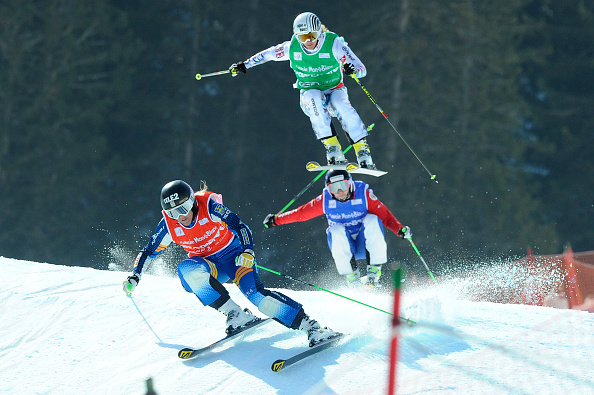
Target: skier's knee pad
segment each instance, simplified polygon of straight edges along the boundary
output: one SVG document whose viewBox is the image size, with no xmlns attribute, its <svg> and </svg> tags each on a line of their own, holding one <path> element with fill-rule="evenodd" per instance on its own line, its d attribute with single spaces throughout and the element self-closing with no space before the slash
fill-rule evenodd
<svg viewBox="0 0 594 395">
<path fill-rule="evenodd" d="M 206 271 L 203 267 L 199 266 L 191 268 L 187 267 L 182 267 L 178 268 L 178 273 L 185 289 L 189 292 L 195 293 L 199 290 L 209 286 L 210 278 L 210 273 Z"/>
<path fill-rule="evenodd" d="M 291 327 L 295 319 L 295 318 L 302 309 L 302 305 L 282 294 L 272 291 L 262 298 L 257 305 L 259 311 L 271 318 L 288 327 Z"/>
<path fill-rule="evenodd" d="M 282 308 L 285 304 L 269 295 L 264 297 L 257 306 L 260 311 L 267 316 L 272 317 L 277 317 Z"/>
</svg>

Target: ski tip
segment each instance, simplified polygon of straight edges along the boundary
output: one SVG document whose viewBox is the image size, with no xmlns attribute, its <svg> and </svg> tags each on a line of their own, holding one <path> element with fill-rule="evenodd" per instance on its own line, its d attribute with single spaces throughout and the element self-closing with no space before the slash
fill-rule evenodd
<svg viewBox="0 0 594 395">
<path fill-rule="evenodd" d="M 311 161 L 306 164 L 306 170 L 311 172 L 316 171 L 326 171 L 334 169 L 344 170 L 349 168 L 349 166 L 354 166 L 348 163 L 342 164 L 326 165 L 322 165 L 318 162 L 314 161 Z M 356 168 L 357 166 L 358 165 L 354 165 Z"/>
<path fill-rule="evenodd" d="M 322 167 L 318 162 L 314 161 L 311 161 L 306 164 L 306 170 L 311 172 L 314 171 L 319 171 L 323 170 L 320 168 Z"/>
<path fill-rule="evenodd" d="M 194 351 L 193 349 L 189 348 L 184 348 L 178 352 L 178 357 L 182 359 L 188 359 L 193 355 Z"/>
<path fill-rule="evenodd" d="M 287 360 L 281 359 L 279 359 L 274 362 L 271 367 L 272 371 L 278 372 L 279 371 L 283 368 L 286 361 Z"/>
</svg>

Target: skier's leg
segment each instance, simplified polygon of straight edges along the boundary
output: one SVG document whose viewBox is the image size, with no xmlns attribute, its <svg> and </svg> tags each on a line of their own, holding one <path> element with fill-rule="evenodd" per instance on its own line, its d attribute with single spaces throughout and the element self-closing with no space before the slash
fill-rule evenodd
<svg viewBox="0 0 594 395">
<path fill-rule="evenodd" d="M 221 256 L 217 254 L 210 259 L 206 259 L 201 257 L 191 257 L 181 262 L 178 266 L 178 273 L 181 281 L 186 291 L 194 293 L 203 304 L 213 308 L 221 312 L 227 316 L 226 325 L 226 332 L 230 333 L 240 327 L 256 319 L 256 317 L 247 309 L 244 310 L 231 299 L 227 290 L 222 284 L 229 280 L 229 276 L 220 270 L 220 264 L 219 259 Z"/>
<path fill-rule="evenodd" d="M 286 326 L 294 328 L 299 323 L 302 318 L 303 313 L 302 305 L 289 297 L 277 291 L 273 291 L 266 289 L 260 278 L 259 274 L 256 269 L 244 274 L 239 281 L 238 285 L 243 294 L 265 315 L 272 318 Z"/>
<path fill-rule="evenodd" d="M 361 226 L 358 233 L 354 239 L 355 252 L 351 260 L 351 265 L 353 268 L 353 270 L 357 272 L 357 277 L 361 280 L 361 275 L 366 275 L 367 271 L 368 259 L 368 254 L 365 243 L 365 238 L 363 234 L 362 228 Z"/>
<path fill-rule="evenodd" d="M 354 240 L 350 236 L 344 226 L 339 224 L 331 225 L 327 230 L 327 238 L 329 247 L 339 274 L 345 276 L 346 282 L 348 286 L 356 286 L 360 285 L 360 275 L 358 270 L 354 270 L 351 264 L 351 258 L 355 255 L 356 251 Z"/>
<path fill-rule="evenodd" d="M 314 342 L 327 337 L 331 337 L 334 333 L 331 329 L 323 328 L 306 314 L 301 304 L 287 296 L 279 292 L 266 289 L 260 278 L 257 268 L 257 262 L 251 269 L 240 266 L 235 266 L 235 258 L 244 252 L 236 238 L 229 246 L 212 258 L 216 258 L 218 268 L 227 274 L 227 278 L 233 278 L 233 282 L 238 286 L 241 291 L 262 313 L 289 328 L 302 330 L 307 334 L 310 341 L 310 345 Z"/>
<path fill-rule="evenodd" d="M 368 135 L 366 128 L 358 113 L 350 103 L 346 87 L 332 90 L 329 95 L 329 106 L 332 106 L 336 111 L 342 127 L 352 140 L 356 142 Z"/>
<path fill-rule="evenodd" d="M 368 214 L 363 218 L 363 231 L 366 249 L 369 254 L 369 263 L 367 270 L 368 281 L 373 285 L 377 284 L 381 275 L 381 266 L 387 262 L 387 245 L 385 240 L 384 229 L 382 222 L 376 215 Z"/>
<path fill-rule="evenodd" d="M 316 320 L 309 317 L 305 312 L 301 304 L 282 293 L 266 289 L 261 280 L 257 270 L 252 270 L 241 277 L 238 283 L 239 288 L 254 305 L 264 314 L 285 326 L 292 329 L 303 331 L 308 337 L 310 346 L 325 339 L 335 336 L 335 332 L 331 329 L 321 326 Z"/>
<path fill-rule="evenodd" d="M 238 286 L 241 291 L 248 299 L 252 303 L 264 314 L 276 320 L 291 328 L 302 309 L 302 305 L 281 293 L 266 289 L 261 281 L 255 264 L 252 268 L 247 268 L 235 265 L 235 258 L 243 252 L 241 245 L 237 239 L 234 239 L 232 243 L 226 248 L 211 258 L 217 259 L 217 266 L 223 272 Z M 304 313 L 301 313 L 300 321 Z"/>
<path fill-rule="evenodd" d="M 310 119 L 312 126 L 317 138 L 322 142 L 326 150 L 327 160 L 329 164 L 346 163 L 346 159 L 343 154 L 341 146 L 331 125 L 331 117 L 326 106 L 327 97 L 319 90 L 311 89 L 313 90 L 301 90 L 300 95 L 300 104 L 303 111 Z"/>
<path fill-rule="evenodd" d="M 368 133 L 363 122 L 357 112 L 352 106 L 349 100 L 346 86 L 332 91 L 329 98 L 329 107 L 333 107 L 337 113 L 342 126 L 352 142 L 354 147 L 358 162 L 361 167 L 371 168 L 375 168 L 370 152 L 369 146 L 366 139 Z"/>
<path fill-rule="evenodd" d="M 339 274 L 344 275 L 351 274 L 353 270 L 350 263 L 351 258 L 355 252 L 352 239 L 351 238 L 343 225 L 336 224 L 331 226 L 327 229 L 328 243 Z"/>
<path fill-rule="evenodd" d="M 322 139 L 332 137 L 332 131 L 330 126 L 331 118 L 324 103 L 326 99 L 323 93 L 318 90 L 312 89 L 310 90 L 301 90 L 300 95 L 300 106 L 304 113 L 308 116 L 317 139 Z"/>
<path fill-rule="evenodd" d="M 229 300 L 229 295 L 227 289 L 221 284 L 227 281 L 229 277 L 223 273 L 219 273 L 216 267 L 212 262 L 200 257 L 191 257 L 181 262 L 178 266 L 178 275 L 185 290 L 196 295 L 203 305 L 212 307 L 218 309 Z"/>
</svg>

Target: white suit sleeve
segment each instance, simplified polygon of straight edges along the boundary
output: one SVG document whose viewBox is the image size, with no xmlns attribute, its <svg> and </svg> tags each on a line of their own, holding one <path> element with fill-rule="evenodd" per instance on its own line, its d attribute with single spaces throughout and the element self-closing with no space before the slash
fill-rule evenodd
<svg viewBox="0 0 594 395">
<path fill-rule="evenodd" d="M 248 59 L 244 63 L 247 69 L 251 68 L 270 61 L 285 61 L 289 60 L 289 54 L 290 40 L 283 43 L 269 48 L 259 52 Z"/>
<path fill-rule="evenodd" d="M 361 61 L 352 51 L 342 37 L 340 37 L 334 41 L 333 46 L 333 53 L 335 58 L 342 64 L 349 63 L 353 64 L 356 71 L 356 77 L 359 78 L 365 77 L 367 72 L 365 65 Z"/>
</svg>

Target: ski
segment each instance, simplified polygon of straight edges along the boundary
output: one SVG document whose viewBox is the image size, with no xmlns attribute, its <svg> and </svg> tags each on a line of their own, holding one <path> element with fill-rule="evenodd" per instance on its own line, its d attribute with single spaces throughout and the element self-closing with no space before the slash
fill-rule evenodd
<svg viewBox="0 0 594 395">
<path fill-rule="evenodd" d="M 351 162 L 341 165 L 321 165 L 317 162 L 311 161 L 306 164 L 306 169 L 311 172 L 314 171 L 320 171 L 336 169 L 342 170 L 346 170 L 354 174 L 363 174 L 370 175 L 378 177 L 387 174 L 387 172 L 375 169 L 362 168 L 357 164 Z"/>
<path fill-rule="evenodd" d="M 194 358 L 201 354 L 238 337 L 243 334 L 252 329 L 254 329 L 273 320 L 267 317 L 266 319 L 259 319 L 241 328 L 233 333 L 228 335 L 221 339 L 205 347 L 196 349 L 190 348 L 185 348 L 181 349 L 178 353 L 178 357 L 185 360 Z"/>
<path fill-rule="evenodd" d="M 338 332 L 337 335 L 313 346 L 304 351 L 298 353 L 287 359 L 279 359 L 274 362 L 271 367 L 273 371 L 277 372 L 302 360 L 310 356 L 333 346 L 337 345 L 338 341 L 344 337 L 344 334 Z"/>
</svg>

